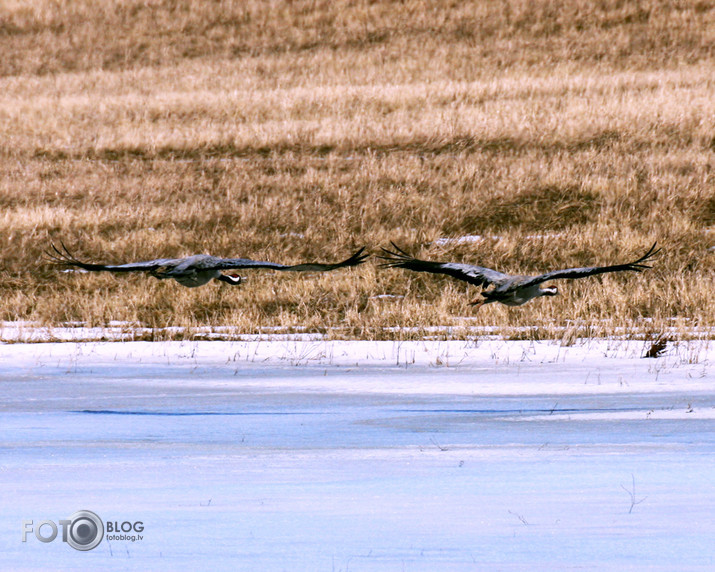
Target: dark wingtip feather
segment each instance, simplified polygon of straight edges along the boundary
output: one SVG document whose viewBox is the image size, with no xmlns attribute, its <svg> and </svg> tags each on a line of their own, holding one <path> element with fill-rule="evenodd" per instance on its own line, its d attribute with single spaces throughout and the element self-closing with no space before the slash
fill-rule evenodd
<svg viewBox="0 0 715 572">
<path fill-rule="evenodd" d="M 399 247 L 392 241 L 391 242 L 394 252 L 381 246 L 381 249 L 384 255 L 378 255 L 377 258 L 388 261 L 380 264 L 380 267 L 385 267 L 389 268 L 396 267 L 403 267 L 403 264 L 407 261 L 414 260 L 414 258 Z"/>
<path fill-rule="evenodd" d="M 405 258 L 411 259 L 414 258 L 403 249 L 397 246 L 395 242 L 391 240 L 391 244 L 393 247 L 397 252 L 401 256 Z"/>
<path fill-rule="evenodd" d="M 638 259 L 633 262 L 628 264 L 628 269 L 639 272 L 646 269 L 650 269 L 653 267 L 642 262 L 647 261 L 655 256 L 663 250 L 660 248 L 656 249 L 657 241 L 656 241 L 645 254 Z"/>
<path fill-rule="evenodd" d="M 52 241 L 50 244 L 50 250 L 48 250 L 44 253 L 53 263 L 61 265 L 74 265 L 77 261 L 73 255 L 69 251 L 63 241 L 60 238 L 61 251 Z"/>
<path fill-rule="evenodd" d="M 352 256 L 349 260 L 354 262 L 356 265 L 364 263 L 370 256 L 370 254 L 365 252 L 366 248 L 367 247 L 363 246 L 355 253 Z"/>
<path fill-rule="evenodd" d="M 366 248 L 367 247 L 363 246 L 350 257 L 343 261 L 332 266 L 333 269 L 344 267 L 348 267 L 357 266 L 364 263 L 370 256 L 370 253 L 365 253 Z"/>
</svg>

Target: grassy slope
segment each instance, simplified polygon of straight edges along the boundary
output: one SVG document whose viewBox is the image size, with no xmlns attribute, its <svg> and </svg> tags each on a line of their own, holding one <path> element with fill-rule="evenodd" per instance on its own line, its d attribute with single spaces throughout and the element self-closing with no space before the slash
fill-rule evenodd
<svg viewBox="0 0 715 572">
<path fill-rule="evenodd" d="M 715 326 L 713 230 L 715 219 L 713 60 L 715 9 L 712 2 L 531 1 L 479 2 L 354 1 L 250 2 L 13 2 L 0 2 L 0 319 L 101 324 L 123 319 L 151 326 L 229 325 L 244 333 L 270 327 L 340 328 L 333 335 L 364 337 L 420 335 L 420 328 L 438 325 L 498 326 L 506 336 L 532 325 L 528 335 L 592 335 Z M 427 258 L 473 262 L 524 274 L 560 266 L 607 263 L 637 256 L 657 239 L 665 250 L 650 273 L 561 284 L 562 297 L 539 300 L 521 308 L 486 307 L 476 315 L 466 304 L 475 291 L 446 278 L 364 268 L 315 277 L 256 274 L 240 289 L 216 283 L 194 291 L 145 278 L 60 274 L 40 259 L 49 241 L 60 237 L 86 258 L 121 261 L 205 252 L 289 262 L 343 258 L 359 245 L 381 246 L 392 240 Z M 464 235 L 484 235 L 480 243 L 439 242 Z M 416 327 L 410 333 L 385 330 L 401 326 Z"/>
</svg>

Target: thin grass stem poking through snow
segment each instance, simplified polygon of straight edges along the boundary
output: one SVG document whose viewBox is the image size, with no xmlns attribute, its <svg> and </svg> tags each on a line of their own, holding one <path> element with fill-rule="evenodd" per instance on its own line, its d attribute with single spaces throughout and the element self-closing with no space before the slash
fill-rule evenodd
<svg viewBox="0 0 715 572">
<path fill-rule="evenodd" d="M 643 497 L 638 500 L 636 493 L 636 489 L 635 478 L 633 474 L 631 474 L 632 480 L 631 488 L 626 488 L 626 486 L 621 483 L 621 488 L 629 494 L 630 500 L 630 506 L 627 514 L 631 514 L 636 505 L 640 504 L 645 501 L 647 497 Z"/>
</svg>

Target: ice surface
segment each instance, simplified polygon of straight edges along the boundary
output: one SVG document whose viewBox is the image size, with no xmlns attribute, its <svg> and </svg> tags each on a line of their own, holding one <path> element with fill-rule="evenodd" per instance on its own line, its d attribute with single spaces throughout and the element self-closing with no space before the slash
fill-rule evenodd
<svg viewBox="0 0 715 572">
<path fill-rule="evenodd" d="M 0 344 L 2 460 L 0 464 L 0 561 L 3 569 L 449 570 L 658 569 L 664 570 L 713 569 L 715 562 L 715 440 L 714 349 L 703 340 L 674 346 L 660 359 L 641 359 L 645 344 L 615 340 L 583 342 L 564 348 L 553 342 L 351 342 L 285 339 L 277 341 Z M 79 552 L 59 540 L 44 544 L 31 535 L 22 543 L 22 520 L 61 520 L 81 509 L 94 511 L 106 521 L 143 521 L 142 541 L 105 540 L 91 552 Z"/>
</svg>

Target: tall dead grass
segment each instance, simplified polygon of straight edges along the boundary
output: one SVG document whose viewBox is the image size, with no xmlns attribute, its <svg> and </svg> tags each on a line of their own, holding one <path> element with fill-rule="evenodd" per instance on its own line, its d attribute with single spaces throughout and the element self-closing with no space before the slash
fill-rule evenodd
<svg viewBox="0 0 715 572">
<path fill-rule="evenodd" d="M 466 336 L 472 327 L 491 328 L 507 336 L 644 335 L 650 332 L 712 332 L 715 325 L 713 287 L 715 106 L 712 75 L 715 11 L 708 2 L 520 2 L 343 2 L 4 2 L 0 7 L 0 320 L 100 325 L 119 320 L 154 327 L 232 326 L 237 334 L 273 329 L 329 332 L 333 336 L 373 338 L 434 335 L 433 327 L 449 327 L 450 336 Z M 61 273 L 41 258 L 50 241 L 62 238 L 82 257 L 115 262 L 207 252 L 288 262 L 342 258 L 363 243 L 376 249 L 392 240 L 426 258 L 472 262 L 510 272 L 540 272 L 554 267 L 615 262 L 642 254 L 656 239 L 665 249 L 652 271 L 561 284 L 562 297 L 538 300 L 518 309 L 489 306 L 475 314 L 467 304 L 471 289 L 447 278 L 381 270 L 371 265 L 321 276 L 289 276 L 255 272 L 240 289 L 214 283 L 195 291 L 145 277 Z"/>
</svg>

